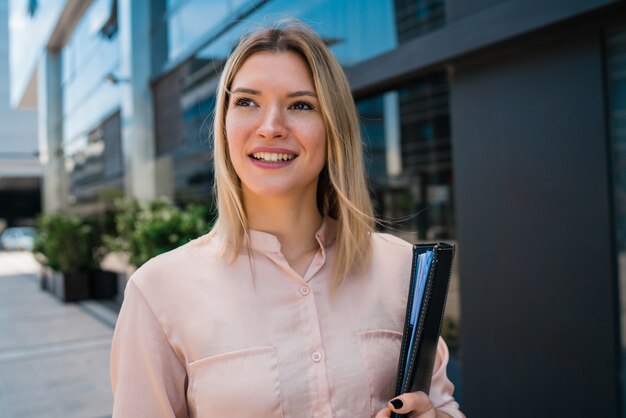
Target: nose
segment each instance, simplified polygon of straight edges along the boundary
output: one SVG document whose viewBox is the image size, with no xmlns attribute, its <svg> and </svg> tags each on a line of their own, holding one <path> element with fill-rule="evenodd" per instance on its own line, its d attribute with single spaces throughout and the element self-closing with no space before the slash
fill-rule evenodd
<svg viewBox="0 0 626 418">
<path fill-rule="evenodd" d="M 263 114 L 263 116 L 257 129 L 257 134 L 262 137 L 269 140 L 274 139 L 283 139 L 287 137 L 287 131 L 280 108 L 277 106 L 273 106 L 268 108 Z"/>
</svg>

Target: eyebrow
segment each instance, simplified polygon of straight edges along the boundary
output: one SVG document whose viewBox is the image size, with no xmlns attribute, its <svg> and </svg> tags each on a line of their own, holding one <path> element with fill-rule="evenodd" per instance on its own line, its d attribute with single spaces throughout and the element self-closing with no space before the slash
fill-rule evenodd
<svg viewBox="0 0 626 418">
<path fill-rule="evenodd" d="M 295 91 L 288 94 L 287 97 L 291 98 L 295 97 L 308 96 L 315 98 L 318 98 L 315 92 L 307 90 L 298 90 L 300 91 Z M 244 93 L 252 95 L 261 95 L 261 92 L 257 90 L 245 87 L 239 87 L 234 90 L 230 91 L 229 90 L 229 94 L 238 93 Z"/>
<path fill-rule="evenodd" d="M 227 91 L 229 94 L 238 93 L 245 93 L 253 95 L 260 95 L 260 92 L 256 90 L 248 88 L 242 87 L 240 87 L 236 89 L 231 91 L 227 90 Z"/>
<path fill-rule="evenodd" d="M 303 90 L 304 91 L 296 91 L 288 94 L 287 97 L 293 97 L 308 96 L 312 97 L 317 98 L 316 92 Z"/>
</svg>

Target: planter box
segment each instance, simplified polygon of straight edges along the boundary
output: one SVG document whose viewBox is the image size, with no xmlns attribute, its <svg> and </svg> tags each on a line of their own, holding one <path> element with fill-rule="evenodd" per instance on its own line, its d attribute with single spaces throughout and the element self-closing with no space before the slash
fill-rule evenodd
<svg viewBox="0 0 626 418">
<path fill-rule="evenodd" d="M 118 273 L 117 278 L 118 288 L 118 292 L 115 298 L 115 300 L 121 304 L 123 302 L 125 289 L 128 279 L 127 273 Z"/>
<path fill-rule="evenodd" d="M 52 269 L 46 266 L 41 266 L 39 273 L 39 281 L 40 289 L 46 291 L 50 290 L 52 285 L 51 283 L 52 279 L 52 275 L 53 273 Z"/>
<path fill-rule="evenodd" d="M 117 273 L 99 269 L 90 273 L 90 294 L 92 299 L 109 299 L 114 298 L 117 293 L 118 285 L 118 277 Z"/>
<path fill-rule="evenodd" d="M 117 273 L 117 293 L 114 299 L 121 304 L 123 302 L 124 292 L 128 279 L 136 269 L 135 267 L 129 264 L 129 255 L 125 253 L 119 253 L 113 252 L 106 255 L 100 264 L 100 268 L 107 271 Z"/>
<path fill-rule="evenodd" d="M 53 275 L 53 287 L 52 292 L 62 301 L 67 302 L 78 301 L 88 299 L 90 295 L 90 280 L 89 273 L 85 272 L 77 273 L 61 273 L 55 271 Z"/>
</svg>

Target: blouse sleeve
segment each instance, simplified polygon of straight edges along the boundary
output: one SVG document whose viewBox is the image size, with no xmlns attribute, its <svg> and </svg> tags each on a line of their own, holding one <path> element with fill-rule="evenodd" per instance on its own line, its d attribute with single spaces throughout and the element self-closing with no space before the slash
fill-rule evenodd
<svg viewBox="0 0 626 418">
<path fill-rule="evenodd" d="M 185 395 L 186 387 L 186 369 L 170 344 L 167 337 L 149 305 L 137 285 L 131 280 L 126 287 L 124 303 L 120 312 L 113 337 L 111 356 L 111 380 L 114 399 L 113 418 L 139 417 L 162 418 L 189 418 Z"/>
<path fill-rule="evenodd" d="M 447 376 L 446 371 L 447 365 L 449 361 L 449 352 L 446 344 L 441 337 L 438 344 L 433 375 L 429 395 L 434 407 L 454 418 L 465 418 L 465 416 L 459 409 L 459 405 L 453 397 L 454 386 Z"/>
</svg>

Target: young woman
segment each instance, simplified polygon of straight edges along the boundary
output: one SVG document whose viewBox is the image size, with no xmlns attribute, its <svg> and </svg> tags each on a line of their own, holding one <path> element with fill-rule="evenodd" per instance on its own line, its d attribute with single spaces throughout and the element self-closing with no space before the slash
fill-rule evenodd
<svg viewBox="0 0 626 418">
<path fill-rule="evenodd" d="M 114 335 L 111 360 L 112 383 L 115 401 L 113 417 L 330 417 L 389 417 L 392 411 L 423 418 L 464 417 L 452 396 L 453 386 L 446 376 L 448 350 L 442 339 L 439 345 L 429 398 L 423 393 L 407 393 L 391 401 L 400 347 L 412 253 L 410 244 L 390 235 L 374 233 L 372 210 L 366 185 L 357 115 L 348 84 L 340 66 L 316 34 L 299 23 L 257 32 L 242 40 L 225 65 L 218 88 L 214 127 L 214 162 L 219 219 L 210 233 L 146 263 L 130 278 Z"/>
</svg>

